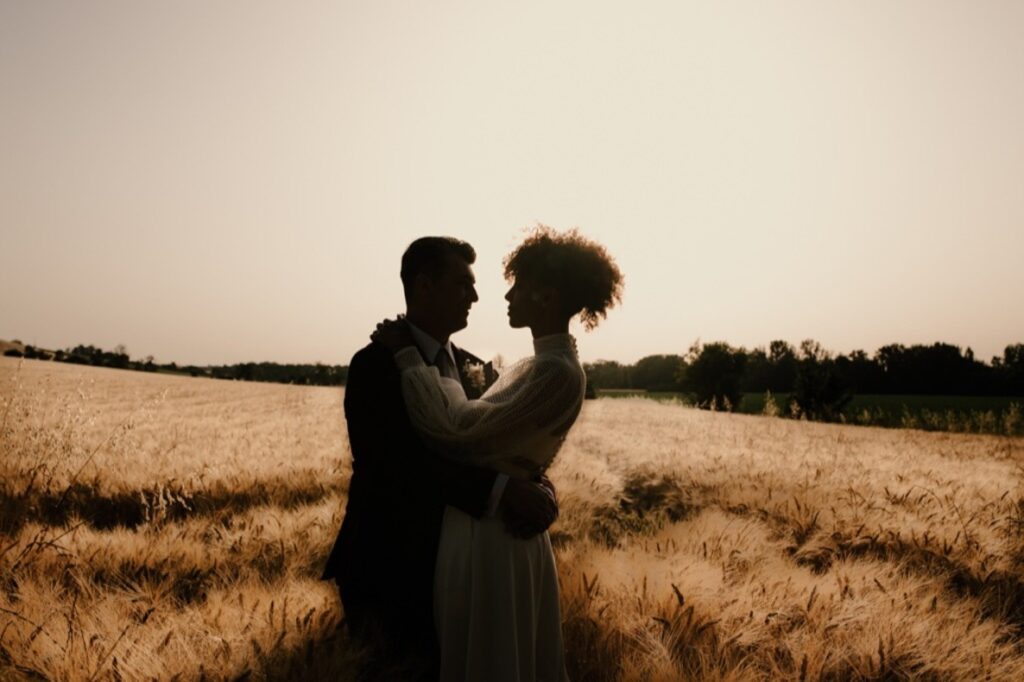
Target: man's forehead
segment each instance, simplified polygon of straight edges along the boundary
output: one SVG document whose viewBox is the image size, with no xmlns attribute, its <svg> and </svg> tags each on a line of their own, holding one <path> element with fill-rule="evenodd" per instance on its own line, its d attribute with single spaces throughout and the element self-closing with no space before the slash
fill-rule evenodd
<svg viewBox="0 0 1024 682">
<path fill-rule="evenodd" d="M 474 274 L 470 264 L 460 257 L 454 254 L 449 254 L 447 259 L 446 272 L 453 276 L 458 278 L 467 277 L 474 279 Z"/>
</svg>

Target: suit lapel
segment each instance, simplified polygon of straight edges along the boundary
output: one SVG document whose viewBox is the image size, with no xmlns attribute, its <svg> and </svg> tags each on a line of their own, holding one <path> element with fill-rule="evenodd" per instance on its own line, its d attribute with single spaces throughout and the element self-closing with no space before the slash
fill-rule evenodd
<svg viewBox="0 0 1024 682">
<path fill-rule="evenodd" d="M 480 393 L 468 382 L 463 369 L 467 361 L 466 353 L 452 343 L 452 348 L 456 366 L 455 369 L 457 375 L 466 395 L 470 399 L 475 399 L 479 397 Z"/>
</svg>

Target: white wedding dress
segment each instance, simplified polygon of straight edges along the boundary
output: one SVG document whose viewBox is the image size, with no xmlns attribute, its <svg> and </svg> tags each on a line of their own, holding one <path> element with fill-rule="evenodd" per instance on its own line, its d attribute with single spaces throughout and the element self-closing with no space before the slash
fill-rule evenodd
<svg viewBox="0 0 1024 682">
<path fill-rule="evenodd" d="M 558 682 L 567 679 L 562 641 L 558 583 L 553 554 L 547 531 L 526 541 L 510 536 L 498 518 L 475 519 L 454 507 L 445 508 L 435 575 L 435 619 L 441 650 L 441 680 L 533 681 Z M 459 382 L 442 377 L 436 368 L 426 365 L 415 347 L 397 352 L 395 359 L 402 371 L 402 390 L 412 423 L 424 440 L 444 456 L 521 478 L 530 478 L 547 470 L 580 411 L 585 393 L 585 375 L 577 357 L 574 338 L 568 334 L 557 334 L 534 339 L 535 354 L 504 370 L 496 383 L 477 400 L 468 400 Z"/>
</svg>

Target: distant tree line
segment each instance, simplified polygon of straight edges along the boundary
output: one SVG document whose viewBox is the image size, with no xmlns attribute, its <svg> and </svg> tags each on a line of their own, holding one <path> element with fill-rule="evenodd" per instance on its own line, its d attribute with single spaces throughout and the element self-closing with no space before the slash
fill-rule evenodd
<svg viewBox="0 0 1024 682">
<path fill-rule="evenodd" d="M 178 365 L 173 362 L 166 364 L 157 364 L 152 355 L 140 360 L 132 360 L 124 346 L 119 344 L 111 352 L 91 345 L 79 345 L 69 349 L 52 351 L 26 345 L 21 348 L 10 348 L 3 352 L 5 356 L 54 361 L 102 367 L 143 371 L 183 374 L 223 379 L 272 382 L 305 385 L 337 386 L 346 384 L 348 366 L 317 364 L 283 364 L 267 362 L 212 366 Z"/>
<path fill-rule="evenodd" d="M 257 381 L 309 385 L 334 386 L 346 384 L 348 366 L 327 365 L 319 363 L 313 364 L 282 364 L 266 362 L 260 362 L 199 368 L 190 366 L 183 369 L 194 376 L 205 375 L 215 378 L 248 381 Z"/>
<path fill-rule="evenodd" d="M 854 394 L 1024 396 L 1024 344 L 1012 344 L 988 363 L 976 359 L 972 350 L 945 343 L 905 346 L 899 343 L 884 346 L 871 355 L 860 349 L 847 354 L 832 354 L 814 340 L 806 340 L 796 347 L 785 341 L 778 340 L 750 350 L 723 342 L 694 343 L 685 354 L 649 355 L 630 365 L 608 360 L 584 364 L 590 388 L 656 391 L 681 391 L 691 394 L 699 406 L 715 409 L 735 409 L 744 393 L 789 394 L 802 413 L 813 418 L 834 419 Z M 216 366 L 157 364 L 152 356 L 132 360 L 123 344 L 109 351 L 88 344 L 54 352 L 18 343 L 20 348 L 8 348 L 3 355 L 124 369 L 183 374 L 224 379 L 315 385 L 345 385 L 348 366 L 317 364 L 242 363 Z"/>
<path fill-rule="evenodd" d="M 976 359 L 972 350 L 949 344 L 915 345 L 890 344 L 879 349 L 871 356 L 862 350 L 835 355 L 813 340 L 805 340 L 797 348 L 785 341 L 778 340 L 749 351 L 724 342 L 696 343 L 683 355 L 655 355 L 642 358 L 634 366 L 607 360 L 585 364 L 588 381 L 598 389 L 628 389 L 654 391 L 680 391 L 691 393 L 699 406 L 715 409 L 735 409 L 745 392 L 790 394 L 802 413 L 812 418 L 835 419 L 854 394 L 888 394 L 990 396 L 1024 396 L 1024 344 L 1009 345 L 988 363 Z"/>
</svg>

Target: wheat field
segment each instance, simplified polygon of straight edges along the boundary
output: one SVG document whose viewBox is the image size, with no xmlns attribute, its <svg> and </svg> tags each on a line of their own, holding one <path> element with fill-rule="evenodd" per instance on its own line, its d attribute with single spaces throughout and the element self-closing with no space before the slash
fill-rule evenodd
<svg viewBox="0 0 1024 682">
<path fill-rule="evenodd" d="M 868 428 L 705 412 L 638 399 L 589 401 L 550 474 L 558 489 L 562 515 L 551 531 L 559 566 L 570 677 L 580 680 L 737 680 L 1024 679 L 1021 629 L 1024 624 L 1024 441 L 1019 438 Z M 343 390 L 208 380 L 0 358 L 0 680 L 358 679 L 375 665 L 337 628 L 343 616 L 333 585 L 316 580 L 343 516 L 350 464 L 342 407 Z"/>
</svg>

